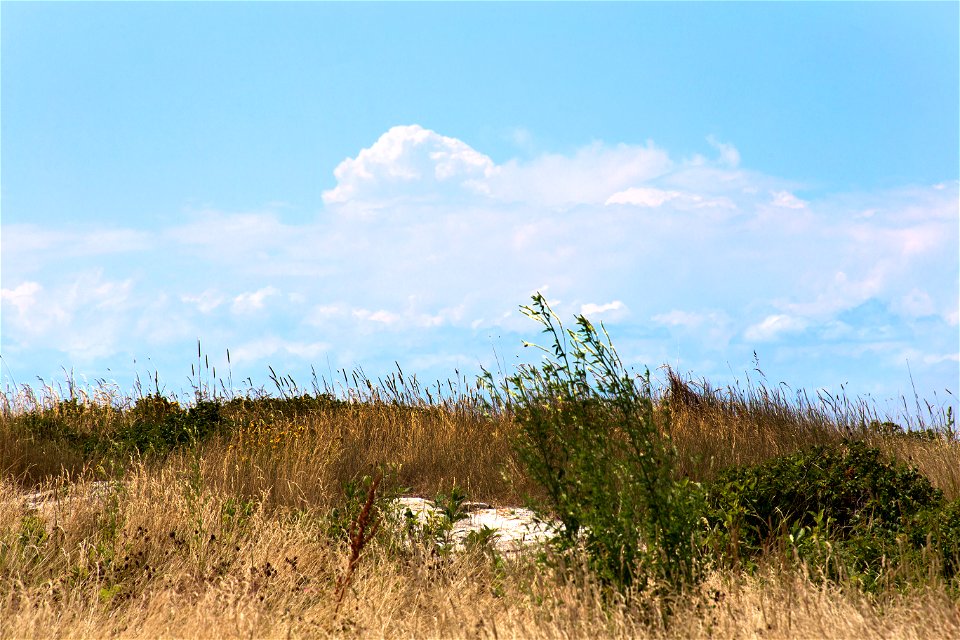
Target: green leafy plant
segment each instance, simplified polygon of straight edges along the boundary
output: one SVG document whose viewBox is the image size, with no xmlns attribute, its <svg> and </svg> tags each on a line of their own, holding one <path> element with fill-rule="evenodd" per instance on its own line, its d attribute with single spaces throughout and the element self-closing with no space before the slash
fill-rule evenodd
<svg viewBox="0 0 960 640">
<path fill-rule="evenodd" d="M 500 385 L 485 370 L 482 380 L 491 396 L 491 411 L 509 411 L 520 427 L 514 446 L 520 460 L 547 496 L 547 509 L 558 517 L 562 526 L 557 544 L 566 551 L 583 545 L 592 568 L 602 580 L 623 588 L 664 582 L 677 585 L 696 578 L 696 533 L 701 505 L 698 485 L 674 479 L 675 454 L 668 437 L 669 414 L 657 414 L 652 395 L 649 370 L 642 376 L 631 375 L 624 367 L 602 325 L 600 331 L 584 316 L 576 317 L 577 329 L 566 329 L 541 295 L 534 295 L 532 305 L 521 307 L 523 313 L 541 325 L 551 344 L 547 347 L 526 343 L 544 353 L 540 366 L 523 365 Z"/>
<path fill-rule="evenodd" d="M 341 503 L 330 510 L 325 516 L 325 528 L 327 536 L 335 540 L 350 540 L 351 536 L 350 531 L 357 521 L 370 495 L 370 487 L 375 479 L 380 478 L 373 493 L 374 501 L 371 507 L 372 511 L 369 517 L 380 519 L 392 512 L 392 503 L 408 488 L 400 486 L 397 480 L 399 473 L 399 467 L 379 467 L 370 475 L 363 475 L 349 480 L 343 484 L 343 499 Z"/>
<path fill-rule="evenodd" d="M 460 487 L 454 484 L 449 493 L 440 492 L 436 495 L 432 506 L 427 506 L 421 513 L 415 514 L 409 506 L 401 510 L 395 509 L 391 510 L 393 529 L 394 550 L 406 553 L 414 549 L 421 549 L 434 556 L 448 556 L 454 548 L 453 530 L 455 523 L 467 518 L 468 514 L 464 507 L 467 495 Z"/>
<path fill-rule="evenodd" d="M 722 473 L 709 488 L 710 520 L 716 532 L 726 539 L 725 549 L 735 551 L 735 556 L 756 557 L 767 549 L 785 542 L 805 563 L 822 568 L 828 578 L 853 578 L 868 590 L 877 587 L 890 571 L 886 568 L 896 558 L 899 565 L 922 563 L 933 557 L 923 549 L 933 550 L 942 576 L 950 580 L 955 575 L 960 554 L 960 509 L 952 503 L 944 504 L 943 495 L 921 473 L 905 465 L 885 460 L 880 451 L 856 440 L 834 446 L 819 446 L 753 466 L 732 468 Z"/>
<path fill-rule="evenodd" d="M 223 426 L 228 421 L 222 414 L 222 404 L 217 401 L 198 398 L 195 404 L 185 411 L 174 405 L 162 406 L 158 400 L 154 400 L 153 411 L 144 411 L 136 416 L 131 426 L 118 434 L 117 441 L 122 450 L 133 450 L 142 454 L 150 453 L 163 455 L 180 447 L 193 445 L 203 441 Z"/>
<path fill-rule="evenodd" d="M 479 529 L 475 529 L 468 532 L 463 541 L 464 547 L 467 552 L 477 553 L 489 556 L 497 563 L 500 559 L 495 544 L 500 535 L 498 529 L 484 525 Z"/>
<path fill-rule="evenodd" d="M 761 465 L 732 468 L 723 473 L 712 486 L 710 494 L 715 505 L 724 513 L 732 507 L 744 511 L 743 523 L 747 532 L 743 541 L 757 546 L 785 520 L 807 526 L 813 526 L 818 513 L 822 511 L 830 520 L 836 536 L 846 536 L 856 528 L 868 526 L 901 527 L 906 518 L 942 501 L 942 493 L 917 471 L 904 465 L 883 461 L 879 450 L 853 440 L 838 447 L 819 446 L 796 454 L 777 458 Z"/>
</svg>

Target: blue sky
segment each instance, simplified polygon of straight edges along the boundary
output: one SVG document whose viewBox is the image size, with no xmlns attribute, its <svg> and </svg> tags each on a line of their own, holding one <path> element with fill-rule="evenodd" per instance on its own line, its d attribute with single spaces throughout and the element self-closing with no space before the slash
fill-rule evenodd
<svg viewBox="0 0 960 640">
<path fill-rule="evenodd" d="M 2 378 L 7 385 L 63 380 L 65 368 L 84 380 L 113 379 L 122 388 L 155 371 L 173 393 L 186 387 L 198 340 L 222 373 L 229 347 L 234 378 L 266 382 L 269 367 L 307 383 L 311 365 L 321 374 L 360 366 L 375 376 L 397 363 L 428 380 L 493 366 L 495 350 L 511 366 L 537 328 L 517 311 L 540 289 L 564 319 L 580 312 L 605 323 L 626 362 L 655 369 L 666 363 L 720 385 L 745 376 L 757 359 L 772 384 L 870 395 L 880 402 L 914 392 L 952 402 L 958 390 L 960 106 L 960 17 L 957 3 L 665 4 L 440 4 L 2 3 L 2 35 L 2 210 Z"/>
</svg>

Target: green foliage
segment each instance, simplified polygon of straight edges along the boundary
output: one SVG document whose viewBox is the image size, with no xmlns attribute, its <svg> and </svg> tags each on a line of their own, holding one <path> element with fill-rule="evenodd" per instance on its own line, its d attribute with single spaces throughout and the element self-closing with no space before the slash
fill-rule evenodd
<svg viewBox="0 0 960 640">
<path fill-rule="evenodd" d="M 900 425 L 894 422 L 873 420 L 866 425 L 866 432 L 886 437 L 897 437 L 925 441 L 936 441 L 941 440 L 956 441 L 957 433 L 953 428 L 953 416 L 951 407 L 947 407 L 945 418 L 945 423 L 934 428 L 912 429 L 905 429 Z"/>
<path fill-rule="evenodd" d="M 569 550 L 584 544 L 591 567 L 603 581 L 624 588 L 637 584 L 666 582 L 675 586 L 695 578 L 695 538 L 701 501 L 697 484 L 674 481 L 674 452 L 667 435 L 667 424 L 658 427 L 648 370 L 644 377 L 632 377 L 624 368 L 605 330 L 601 335 L 585 316 L 576 317 L 577 329 L 567 331 L 539 293 L 521 310 L 541 325 L 552 343 L 548 348 L 534 345 L 545 354 L 540 367 L 523 366 L 498 387 L 488 371 L 483 378 L 493 400 L 492 410 L 504 409 L 512 413 L 520 428 L 515 447 L 520 460 L 548 497 L 547 507 L 561 520 L 560 548 Z"/>
<path fill-rule="evenodd" d="M 408 508 L 404 513 L 405 526 L 404 530 L 408 541 L 416 543 L 425 543 L 431 551 L 441 555 L 448 555 L 454 547 L 452 535 L 454 525 L 458 522 L 469 517 L 463 506 L 467 496 L 461 488 L 454 484 L 449 493 L 438 493 L 434 501 L 435 509 L 428 512 L 424 521 L 418 521 Z"/>
<path fill-rule="evenodd" d="M 721 474 L 711 489 L 712 500 L 724 511 L 739 507 L 745 511 L 743 524 L 757 544 L 775 531 L 782 521 L 796 522 L 804 526 L 812 526 L 820 510 L 829 518 L 836 535 L 845 535 L 857 527 L 867 526 L 900 527 L 905 518 L 942 501 L 942 494 L 923 476 L 914 469 L 882 460 L 880 451 L 861 442 L 849 442 L 840 447 L 819 446 L 796 454 L 774 459 L 758 466 L 733 468 Z"/>
<path fill-rule="evenodd" d="M 466 500 L 467 495 L 462 488 L 454 484 L 449 493 L 439 493 L 435 499 L 434 503 L 451 526 L 460 521 L 468 517 L 468 513 L 464 510 L 463 505 Z"/>
<path fill-rule="evenodd" d="M 129 411 L 124 412 L 109 406 L 82 403 L 75 399 L 60 401 L 51 407 L 27 412 L 15 418 L 14 425 L 37 443 L 52 442 L 62 445 L 89 461 L 96 460 L 103 466 L 107 462 L 126 459 L 133 455 L 165 455 L 178 448 L 201 442 L 229 424 L 220 402 L 199 398 L 194 405 L 185 410 L 176 402 L 157 394 L 152 394 L 139 399 Z"/>
<path fill-rule="evenodd" d="M 28 514 L 23 516 L 20 522 L 20 528 L 18 537 L 18 541 L 21 547 L 28 548 L 39 548 L 48 540 L 49 536 L 46 522 L 40 515 L 34 514 Z"/>
<path fill-rule="evenodd" d="M 104 408 L 93 405 L 85 405 L 75 398 L 68 400 L 63 400 L 48 408 L 39 409 L 20 415 L 16 421 L 33 440 L 59 442 L 88 456 L 99 448 L 100 440 L 98 430 L 111 423 Z"/>
<path fill-rule="evenodd" d="M 941 563 L 940 572 L 945 579 L 958 581 L 957 587 L 960 591 L 960 498 L 943 504 L 939 509 L 930 509 L 917 518 L 911 530 L 911 543 L 916 549 L 926 546 L 937 551 L 937 561 Z"/>
<path fill-rule="evenodd" d="M 258 506 L 256 501 L 248 499 L 229 497 L 221 506 L 221 522 L 222 530 L 229 532 L 235 530 L 241 530 L 246 527 Z"/>
<path fill-rule="evenodd" d="M 363 475 L 347 481 L 343 486 L 344 499 L 342 503 L 330 510 L 326 518 L 326 533 L 331 539 L 348 541 L 351 527 L 359 518 L 374 481 L 378 478 L 382 480 L 375 490 L 371 517 L 379 521 L 391 512 L 394 501 L 403 493 L 410 489 L 400 486 L 397 481 L 399 469 L 391 467 L 385 470 L 381 468 L 372 475 Z"/>
<path fill-rule="evenodd" d="M 944 504 L 942 493 L 915 469 L 883 459 L 879 450 L 855 441 L 832 447 L 820 446 L 753 466 L 732 468 L 722 473 L 708 490 L 709 520 L 713 526 L 715 547 L 731 554 L 725 560 L 756 557 L 765 550 L 784 544 L 810 566 L 818 566 L 827 578 L 851 578 L 867 589 L 877 588 L 885 581 L 903 582 L 909 567 L 917 568 L 936 563 L 943 578 L 949 580 L 956 576 L 960 554 L 960 506 L 955 503 Z M 899 575 L 890 568 L 899 565 Z"/>
<path fill-rule="evenodd" d="M 469 552 L 479 552 L 496 558 L 496 553 L 494 549 L 494 545 L 499 535 L 498 529 L 484 525 L 479 529 L 470 530 L 464 539 L 464 547 Z"/>
<path fill-rule="evenodd" d="M 185 411 L 176 404 L 158 396 L 148 396 L 138 402 L 133 411 L 133 420 L 128 426 L 118 431 L 114 437 L 114 446 L 124 452 L 135 452 L 141 454 L 166 454 L 180 447 L 192 445 L 205 440 L 224 426 L 228 422 L 223 415 L 223 406 L 220 402 L 198 398 L 195 404 Z"/>
</svg>

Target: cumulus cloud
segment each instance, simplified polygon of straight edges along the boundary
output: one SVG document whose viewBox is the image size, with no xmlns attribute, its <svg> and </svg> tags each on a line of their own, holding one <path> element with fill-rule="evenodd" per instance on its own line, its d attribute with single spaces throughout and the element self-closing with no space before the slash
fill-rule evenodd
<svg viewBox="0 0 960 640">
<path fill-rule="evenodd" d="M 424 186 L 429 185 L 435 190 L 442 188 L 464 189 L 475 194 L 487 192 L 484 180 L 494 171 L 494 162 L 487 156 L 478 152 L 461 140 L 441 135 L 418 125 L 392 127 L 370 147 L 364 149 L 354 158 L 346 158 L 334 171 L 337 182 L 336 187 L 323 193 L 323 201 L 329 205 L 359 200 L 366 204 L 381 204 L 409 192 L 406 187 L 412 184 L 417 192 L 424 193 Z"/>
<path fill-rule="evenodd" d="M 323 194 L 324 202 L 348 212 L 393 205 L 405 200 L 428 201 L 438 198 L 461 198 L 465 195 L 480 203 L 488 200 L 549 206 L 568 206 L 590 203 L 603 203 L 614 193 L 665 174 L 674 166 L 667 153 L 651 144 L 607 146 L 600 142 L 593 143 L 577 151 L 574 155 L 544 154 L 527 161 L 512 160 L 498 166 L 487 156 L 463 142 L 417 125 L 392 127 L 371 146 L 360 151 L 356 157 L 345 159 L 335 170 L 337 185 Z"/>
</svg>

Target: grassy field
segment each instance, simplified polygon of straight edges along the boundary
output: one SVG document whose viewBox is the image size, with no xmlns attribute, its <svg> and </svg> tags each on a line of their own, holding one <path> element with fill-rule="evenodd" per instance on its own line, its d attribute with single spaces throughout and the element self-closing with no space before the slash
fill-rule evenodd
<svg viewBox="0 0 960 640">
<path fill-rule="evenodd" d="M 552 547 L 503 558 L 480 541 L 464 552 L 449 551 L 432 532 L 388 515 L 389 498 L 403 493 L 431 497 L 460 488 L 469 498 L 503 506 L 537 502 L 550 516 L 550 493 L 518 452 L 527 425 L 521 412 L 483 402 L 479 391 L 429 395 L 401 377 L 340 393 L 303 393 L 279 383 L 277 397 L 251 393 L 226 398 L 200 386 L 195 399 L 184 404 L 155 393 L 125 399 L 98 388 L 63 397 L 51 389 L 16 389 L 5 394 L 0 431 L 0 637 L 472 637 L 960 638 L 960 447 L 950 415 L 931 413 L 925 431 L 903 431 L 873 415 L 864 403 L 785 396 L 766 388 L 716 389 L 668 373 L 666 384 L 650 393 L 650 418 L 670 457 L 669 482 L 702 498 L 687 552 L 696 569 L 686 581 L 665 582 L 650 572 L 624 586 L 597 573 L 588 550 Z M 810 514 L 788 510 L 788 476 L 796 489 L 822 501 Z M 872 497 L 893 495 L 906 506 L 908 498 L 924 508 L 898 511 L 886 521 Z M 773 507 L 781 521 L 762 523 L 760 497 L 787 501 Z M 843 487 L 829 480 L 830 460 L 839 460 Z M 607 412 L 597 419 L 618 420 L 624 415 Z"/>
</svg>

